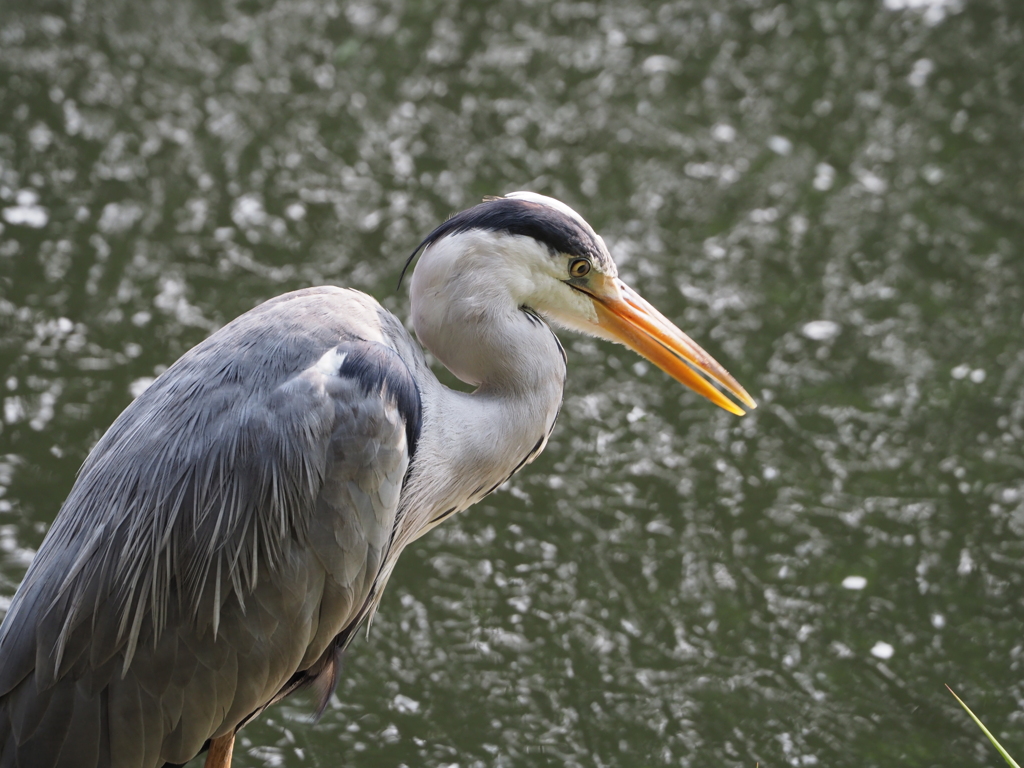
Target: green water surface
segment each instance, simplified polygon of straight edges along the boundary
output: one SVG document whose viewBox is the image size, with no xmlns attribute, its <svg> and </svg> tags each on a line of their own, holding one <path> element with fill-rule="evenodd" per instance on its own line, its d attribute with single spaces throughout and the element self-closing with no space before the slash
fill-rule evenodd
<svg viewBox="0 0 1024 768">
<path fill-rule="evenodd" d="M 401 559 L 369 637 L 353 643 L 336 698 L 315 727 L 306 701 L 288 700 L 243 731 L 235 766 L 495 767 L 576 766 L 997 766 L 999 759 L 942 686 L 949 682 L 1017 758 L 1024 754 L 1024 327 L 1024 12 L 1017 0 L 829 0 L 529 1 L 2 0 L 0 23 L 0 609 L 4 610 L 91 445 L 146 382 L 209 332 L 268 297 L 303 286 L 331 283 L 362 288 L 404 318 L 408 298 L 394 286 L 407 254 L 444 217 L 489 195 L 528 188 L 569 202 L 607 238 L 624 278 L 726 365 L 761 404 L 742 420 L 714 408 L 621 348 L 565 334 L 571 372 L 560 422 L 544 456 L 497 493 L 412 546 Z"/>
</svg>

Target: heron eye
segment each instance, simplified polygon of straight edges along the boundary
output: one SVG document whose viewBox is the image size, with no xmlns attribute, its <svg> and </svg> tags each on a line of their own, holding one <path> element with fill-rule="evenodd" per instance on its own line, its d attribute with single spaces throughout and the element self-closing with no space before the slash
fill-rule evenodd
<svg viewBox="0 0 1024 768">
<path fill-rule="evenodd" d="M 591 263 L 586 259 L 580 259 L 573 260 L 569 266 L 569 272 L 572 278 L 579 278 L 583 277 L 589 273 L 591 269 Z"/>
</svg>

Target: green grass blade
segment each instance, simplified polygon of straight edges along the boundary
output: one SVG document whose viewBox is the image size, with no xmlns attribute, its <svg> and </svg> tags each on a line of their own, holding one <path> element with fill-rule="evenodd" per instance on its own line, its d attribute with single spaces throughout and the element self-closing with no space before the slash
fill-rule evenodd
<svg viewBox="0 0 1024 768">
<path fill-rule="evenodd" d="M 947 688 L 954 697 L 987 737 L 1006 762 L 1006 763 L 1014 768 L 1020 768 L 1005 750 L 998 741 L 980 720 L 960 698 L 955 693 L 947 684 Z"/>
</svg>

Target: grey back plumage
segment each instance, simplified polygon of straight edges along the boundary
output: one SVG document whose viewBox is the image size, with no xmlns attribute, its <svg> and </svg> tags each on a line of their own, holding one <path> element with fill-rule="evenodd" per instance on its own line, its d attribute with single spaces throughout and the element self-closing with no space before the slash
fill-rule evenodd
<svg viewBox="0 0 1024 768">
<path fill-rule="evenodd" d="M 123 412 L 93 450 L 0 627 L 0 767 L 158 766 L 165 762 L 187 762 L 209 738 L 231 729 L 274 699 L 282 690 L 322 675 L 330 678 L 338 641 L 371 610 L 375 584 L 393 535 L 401 490 L 420 425 L 419 389 L 395 347 L 396 338 L 406 334 L 376 303 L 358 292 L 325 287 L 281 295 L 237 319 L 185 355 Z M 398 338 L 404 356 L 416 349 L 408 338 Z"/>
</svg>

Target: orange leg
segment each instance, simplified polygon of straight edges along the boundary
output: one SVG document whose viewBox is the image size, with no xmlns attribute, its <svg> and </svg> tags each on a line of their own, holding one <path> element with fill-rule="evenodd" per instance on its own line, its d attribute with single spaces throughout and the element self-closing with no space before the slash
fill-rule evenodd
<svg viewBox="0 0 1024 768">
<path fill-rule="evenodd" d="M 234 731 L 211 740 L 205 764 L 205 768 L 230 768 L 232 757 L 234 741 Z"/>
</svg>

